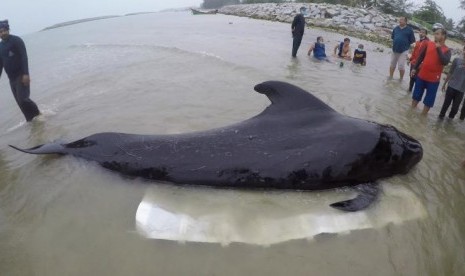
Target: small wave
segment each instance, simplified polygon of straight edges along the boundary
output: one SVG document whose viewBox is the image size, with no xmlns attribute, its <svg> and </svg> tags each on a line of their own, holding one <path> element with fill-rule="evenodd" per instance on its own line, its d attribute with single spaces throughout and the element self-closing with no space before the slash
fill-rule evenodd
<svg viewBox="0 0 465 276">
<path fill-rule="evenodd" d="M 78 44 L 69 46 L 72 48 L 136 48 L 161 50 L 174 51 L 182 53 L 190 53 L 199 54 L 205 57 L 212 57 L 221 60 L 225 60 L 220 56 L 216 55 L 216 54 L 205 51 L 196 52 L 192 52 L 181 49 L 177 47 L 169 47 L 157 45 L 145 44 L 104 44 L 88 43 L 84 43 L 82 44 Z"/>
<path fill-rule="evenodd" d="M 9 133 L 10 133 L 18 129 L 26 124 L 26 121 L 25 120 L 21 120 L 21 121 L 12 127 L 8 128 L 6 132 Z"/>
<path fill-rule="evenodd" d="M 202 52 L 197 52 L 203 56 L 208 57 L 212 57 L 216 58 L 220 60 L 224 60 L 223 58 L 215 54 L 204 51 L 200 51 Z"/>
<path fill-rule="evenodd" d="M 165 50 L 184 51 L 176 47 L 169 47 L 156 45 L 148 44 L 102 44 L 94 43 L 86 42 L 88 43 L 77 44 L 71 45 L 70 48 L 101 48 L 105 49 L 112 48 L 141 48 L 159 50 Z"/>
<path fill-rule="evenodd" d="M 53 106 L 44 106 L 40 105 L 39 108 L 42 114 L 34 118 L 34 121 L 38 121 L 43 122 L 45 121 L 47 117 L 55 116 L 57 113 L 57 108 Z M 24 120 L 22 120 L 6 130 L 6 133 L 10 133 L 20 128 L 25 125 L 27 124 L 26 120 L 22 119 Z"/>
<path fill-rule="evenodd" d="M 58 111 L 56 106 L 41 106 L 40 111 L 41 109 L 41 115 L 37 117 L 39 118 L 48 117 L 56 115 Z"/>
</svg>

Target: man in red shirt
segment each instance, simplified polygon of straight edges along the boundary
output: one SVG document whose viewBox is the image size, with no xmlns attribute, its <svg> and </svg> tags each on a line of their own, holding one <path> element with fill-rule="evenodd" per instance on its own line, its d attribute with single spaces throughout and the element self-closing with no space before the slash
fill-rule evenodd
<svg viewBox="0 0 465 276">
<path fill-rule="evenodd" d="M 429 112 L 430 108 L 434 106 L 437 91 L 439 87 L 440 80 L 444 66 L 450 62 L 451 56 L 451 50 L 444 44 L 447 37 L 447 33 L 442 25 L 436 29 L 434 33 L 434 38 L 435 42 L 429 41 L 421 53 L 410 76 L 416 76 L 415 88 L 412 97 L 412 108 L 416 108 L 418 104 L 422 99 L 426 89 L 426 95 L 424 98 L 424 108 L 422 114 L 425 115 Z"/>
<path fill-rule="evenodd" d="M 413 70 L 416 63 L 420 54 L 426 46 L 429 40 L 428 35 L 427 37 L 428 31 L 425 29 L 421 29 L 419 34 L 420 40 L 416 42 L 410 58 L 409 60 L 410 66 L 410 72 Z M 410 80 L 408 92 L 412 92 L 413 88 L 416 78 L 414 77 L 410 77 Z"/>
</svg>

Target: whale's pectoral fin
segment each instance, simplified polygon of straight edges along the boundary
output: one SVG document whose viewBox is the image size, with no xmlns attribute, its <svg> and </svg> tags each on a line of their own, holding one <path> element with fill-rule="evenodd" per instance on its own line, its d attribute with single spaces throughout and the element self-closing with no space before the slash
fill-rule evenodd
<svg viewBox="0 0 465 276">
<path fill-rule="evenodd" d="M 65 154 L 67 153 L 63 150 L 65 149 L 63 145 L 59 143 L 47 143 L 49 144 L 40 145 L 29 149 L 25 149 L 19 148 L 15 146 L 9 145 L 12 148 L 25 153 L 32 154 Z"/>
<path fill-rule="evenodd" d="M 337 202 L 330 205 L 332 207 L 336 209 L 349 212 L 353 212 L 365 209 L 371 205 L 378 197 L 380 190 L 379 184 L 374 183 L 368 183 L 362 184 L 357 186 L 356 189 L 359 193 L 356 198 L 345 201 Z"/>
</svg>

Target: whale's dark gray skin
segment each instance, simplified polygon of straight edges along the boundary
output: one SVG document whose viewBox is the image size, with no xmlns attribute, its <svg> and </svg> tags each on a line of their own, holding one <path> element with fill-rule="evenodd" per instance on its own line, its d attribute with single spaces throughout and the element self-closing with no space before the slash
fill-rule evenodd
<svg viewBox="0 0 465 276">
<path fill-rule="evenodd" d="M 101 166 L 126 175 L 181 184 L 206 185 L 218 187 L 311 190 L 323 190 L 356 185 L 360 194 L 354 199 L 332 204 L 332 207 L 347 211 L 356 211 L 366 208 L 377 198 L 378 190 L 376 180 L 407 172 L 421 160 L 423 153 L 421 144 L 416 140 L 390 126 L 341 115 L 313 95 L 295 86 L 284 82 L 268 81 L 255 86 L 256 91 L 265 95 L 273 102 L 262 113 L 248 120 L 222 128 L 185 134 L 169 135 L 140 135 L 116 133 L 99 133 L 68 144 L 51 143 L 28 149 L 13 148 L 31 154 L 69 154 L 82 158 L 98 162 Z"/>
</svg>

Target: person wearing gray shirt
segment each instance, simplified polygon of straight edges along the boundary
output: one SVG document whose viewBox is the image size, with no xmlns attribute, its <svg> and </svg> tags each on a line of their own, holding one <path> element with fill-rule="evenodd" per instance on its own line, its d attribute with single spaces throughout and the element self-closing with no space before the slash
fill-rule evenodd
<svg viewBox="0 0 465 276">
<path fill-rule="evenodd" d="M 444 118 L 449 107 L 452 103 L 452 107 L 448 117 L 453 120 L 458 111 L 465 92 L 465 46 L 463 52 L 463 58 L 455 58 L 452 64 L 451 68 L 447 77 L 442 87 L 442 91 L 446 91 L 445 99 L 440 113 L 439 118 Z M 462 107 L 460 116 L 460 120 L 465 120 L 465 101 Z"/>
</svg>

